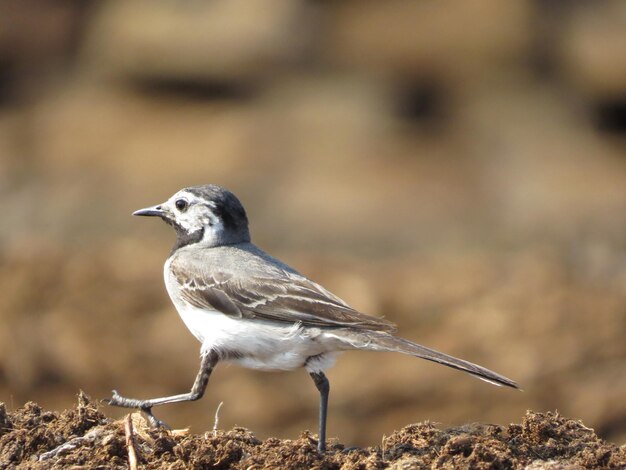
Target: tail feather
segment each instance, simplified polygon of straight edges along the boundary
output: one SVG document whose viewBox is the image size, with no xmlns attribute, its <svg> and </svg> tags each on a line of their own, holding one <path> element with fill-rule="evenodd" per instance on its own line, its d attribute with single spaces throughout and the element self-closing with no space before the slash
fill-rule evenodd
<svg viewBox="0 0 626 470">
<path fill-rule="evenodd" d="M 379 351 L 398 352 L 414 356 L 445 365 L 452 368 L 466 372 L 480 379 L 498 386 L 507 386 L 512 388 L 519 389 L 518 384 L 512 380 L 497 373 L 475 364 L 443 353 L 395 336 L 385 333 L 380 333 L 368 332 L 365 342 L 359 345 L 359 349 L 363 349 Z"/>
</svg>

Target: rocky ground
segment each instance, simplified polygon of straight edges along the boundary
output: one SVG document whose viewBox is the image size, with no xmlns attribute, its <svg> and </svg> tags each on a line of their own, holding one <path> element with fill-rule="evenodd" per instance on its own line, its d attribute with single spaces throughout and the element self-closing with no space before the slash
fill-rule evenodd
<svg viewBox="0 0 626 470">
<path fill-rule="evenodd" d="M 381 438 L 380 445 L 364 448 L 348 447 L 332 439 L 326 453 L 317 452 L 315 436 L 306 431 L 294 440 L 271 438 L 262 441 L 246 428 L 237 427 L 227 431 L 215 430 L 199 435 L 190 434 L 187 429 L 172 431 L 149 429 L 139 414 L 131 414 L 120 420 L 108 419 L 89 398 L 81 393 L 76 407 L 62 412 L 49 411 L 32 402 L 12 412 L 0 403 L 0 467 L 7 468 L 49 469 L 54 468 L 144 468 L 148 469 L 221 468 L 253 469 L 260 468 L 378 469 L 389 468 L 524 468 L 535 469 L 595 468 L 624 468 L 626 464 L 626 446 L 619 447 L 602 440 L 582 422 L 565 418 L 554 412 L 540 413 L 528 411 L 519 424 L 505 426 L 476 424 L 444 429 L 431 422 L 412 424 Z"/>
</svg>

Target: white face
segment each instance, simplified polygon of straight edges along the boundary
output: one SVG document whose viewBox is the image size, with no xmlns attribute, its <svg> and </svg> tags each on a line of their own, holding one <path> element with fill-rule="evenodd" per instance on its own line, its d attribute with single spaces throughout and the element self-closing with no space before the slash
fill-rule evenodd
<svg viewBox="0 0 626 470">
<path fill-rule="evenodd" d="M 223 222 L 218 216 L 214 214 L 215 204 L 213 201 L 206 201 L 185 190 L 181 190 L 175 194 L 160 207 L 168 213 L 168 217 L 177 225 L 189 234 L 194 234 L 200 230 L 204 229 L 203 241 L 211 242 L 215 242 L 219 240 L 223 234 L 224 230 Z"/>
</svg>

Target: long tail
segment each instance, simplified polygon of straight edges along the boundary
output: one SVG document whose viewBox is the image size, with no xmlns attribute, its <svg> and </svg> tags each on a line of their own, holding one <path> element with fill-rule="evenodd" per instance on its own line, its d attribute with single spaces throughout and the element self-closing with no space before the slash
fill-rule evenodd
<svg viewBox="0 0 626 470">
<path fill-rule="evenodd" d="M 398 352 L 414 356 L 445 365 L 452 368 L 466 372 L 480 379 L 498 386 L 506 386 L 519 389 L 517 383 L 510 379 L 478 365 L 472 363 L 443 353 L 392 335 L 388 333 L 376 332 L 358 332 L 351 331 L 349 342 L 355 347 L 359 349 L 392 352 Z"/>
</svg>

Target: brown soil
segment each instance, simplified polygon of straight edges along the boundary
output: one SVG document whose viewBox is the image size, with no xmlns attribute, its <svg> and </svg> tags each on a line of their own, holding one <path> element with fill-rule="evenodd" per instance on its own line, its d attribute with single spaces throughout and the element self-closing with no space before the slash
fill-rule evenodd
<svg viewBox="0 0 626 470">
<path fill-rule="evenodd" d="M 626 446 L 619 447 L 602 440 L 581 422 L 561 417 L 557 412 L 537 413 L 528 411 L 520 424 L 505 426 L 474 424 L 442 430 L 430 422 L 409 425 L 382 440 L 380 446 L 364 448 L 349 448 L 335 441 L 330 441 L 328 453 L 317 452 L 315 436 L 305 431 L 295 441 L 272 438 L 262 441 L 243 428 L 193 435 L 185 431 L 171 431 L 148 429 L 139 414 L 132 414 L 121 420 L 108 419 L 89 398 L 81 393 L 76 407 L 62 412 L 46 411 L 32 401 L 14 412 L 8 412 L 0 402 L 0 468 L 44 468 L 165 468 L 172 469 L 195 468 L 321 468 L 325 469 L 388 468 L 551 468 L 626 468 Z"/>
</svg>

